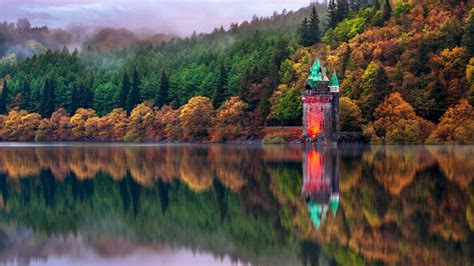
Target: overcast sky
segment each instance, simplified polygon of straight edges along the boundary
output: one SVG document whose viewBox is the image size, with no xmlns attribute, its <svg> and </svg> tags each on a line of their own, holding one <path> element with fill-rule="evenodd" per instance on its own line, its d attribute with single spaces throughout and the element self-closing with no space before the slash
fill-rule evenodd
<svg viewBox="0 0 474 266">
<path fill-rule="evenodd" d="M 47 25 L 51 27 L 66 27 L 74 25 L 110 26 L 119 27 L 125 27 L 131 29 L 149 29 L 155 32 L 162 32 L 183 35 L 191 34 L 194 29 L 198 32 L 209 32 L 217 26 L 223 25 L 227 28 L 231 22 L 240 22 L 250 18 L 255 14 L 259 16 L 269 16 L 275 11 L 281 12 L 285 8 L 289 10 L 296 10 L 309 4 L 311 0 L 171 0 L 142 0 L 136 1 L 114 0 L 0 0 L 0 20 L 15 21 L 19 18 L 24 17 L 28 18 L 34 26 Z"/>
</svg>

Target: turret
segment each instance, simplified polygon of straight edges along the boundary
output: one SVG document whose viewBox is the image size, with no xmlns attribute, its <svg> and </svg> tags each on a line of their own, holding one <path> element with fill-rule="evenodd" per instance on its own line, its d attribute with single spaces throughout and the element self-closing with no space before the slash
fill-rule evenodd
<svg viewBox="0 0 474 266">
<path fill-rule="evenodd" d="M 329 87 L 331 93 L 339 93 L 339 83 L 337 75 L 335 71 L 334 69 L 334 71 L 331 78 L 330 82 Z"/>
</svg>

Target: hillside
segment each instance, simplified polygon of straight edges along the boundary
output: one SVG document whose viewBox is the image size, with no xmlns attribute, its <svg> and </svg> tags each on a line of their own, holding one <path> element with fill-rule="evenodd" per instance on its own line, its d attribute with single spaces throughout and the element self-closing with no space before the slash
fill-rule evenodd
<svg viewBox="0 0 474 266">
<path fill-rule="evenodd" d="M 343 97 L 341 101 L 341 129 L 347 131 L 361 131 L 374 142 L 449 142 L 470 143 L 474 141 L 472 134 L 474 125 L 472 105 L 474 86 L 472 71 L 474 12 L 472 2 L 426 1 L 407 2 L 383 1 L 367 4 L 363 0 L 340 6 L 315 6 L 318 16 L 311 15 L 311 6 L 295 12 L 285 12 L 266 18 L 255 17 L 250 21 L 231 25 L 229 29 L 217 28 L 210 34 L 195 34 L 185 39 L 175 38 L 161 42 L 161 37 L 139 41 L 135 34 L 126 30 L 103 29 L 87 42 L 82 51 L 72 53 L 66 50 L 49 51 L 17 62 L 0 64 L 0 76 L 6 77 L 8 90 L 0 103 L 0 113 L 17 107 L 49 118 L 58 107 L 73 115 L 80 108 L 94 108 L 81 116 L 85 124 L 90 117 L 91 123 L 119 107 L 128 112 L 126 124 L 135 117 L 145 123 L 140 130 L 131 132 L 131 139 L 178 138 L 193 140 L 248 138 L 259 134 L 263 125 L 299 125 L 301 121 L 300 91 L 307 76 L 308 69 L 317 54 L 339 76 Z M 231 124 L 241 125 L 240 133 L 227 134 Z M 97 139 L 96 135 L 79 134 L 79 138 Z M 194 116 L 195 109 L 199 113 L 209 113 L 204 116 Z M 173 126 L 162 125 L 164 117 Z M 197 123 L 186 123 L 185 119 L 195 119 Z M 163 133 L 155 133 L 162 126 Z"/>
</svg>

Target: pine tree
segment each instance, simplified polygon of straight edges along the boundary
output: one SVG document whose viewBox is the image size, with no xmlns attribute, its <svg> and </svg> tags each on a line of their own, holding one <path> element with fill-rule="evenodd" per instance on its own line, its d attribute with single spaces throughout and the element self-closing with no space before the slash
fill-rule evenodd
<svg viewBox="0 0 474 266">
<path fill-rule="evenodd" d="M 90 87 L 86 85 L 82 85 L 81 88 L 80 94 L 80 98 L 81 102 L 80 107 L 85 108 L 91 108 L 92 106 L 93 101 L 94 97 L 94 93 Z"/>
<path fill-rule="evenodd" d="M 160 108 L 164 105 L 168 103 L 169 103 L 169 87 L 170 89 L 169 79 L 165 71 L 162 71 L 160 86 L 158 92 L 156 96 L 156 100 L 155 101 L 156 105 Z"/>
<path fill-rule="evenodd" d="M 70 113 L 74 114 L 76 111 L 80 106 L 80 102 L 79 100 L 81 96 L 80 93 L 79 89 L 78 88 L 77 89 L 78 85 L 76 85 L 72 88 L 71 93 L 71 103 L 69 109 Z"/>
<path fill-rule="evenodd" d="M 228 75 L 227 76 L 227 71 L 224 66 L 225 65 L 221 65 L 220 70 L 220 74 L 219 79 L 216 85 L 212 98 L 212 103 L 214 107 L 214 108 L 218 108 L 225 99 L 225 93 Z"/>
<path fill-rule="evenodd" d="M 466 50 L 469 56 L 472 57 L 474 56 L 474 9 L 471 9 L 470 14 L 468 18 L 464 27 L 464 34 L 462 40 L 462 44 L 463 46 Z"/>
<path fill-rule="evenodd" d="M 436 103 L 435 108 L 436 109 L 432 110 L 430 116 L 429 115 L 430 120 L 435 121 L 439 120 L 439 119 L 446 111 L 448 106 L 447 105 L 447 100 L 446 102 L 447 94 L 447 90 L 443 87 L 441 82 L 438 76 L 436 76 L 436 78 L 432 88 L 430 92 L 430 98 Z"/>
<path fill-rule="evenodd" d="M 139 79 L 137 70 L 135 69 L 132 75 L 132 81 L 130 90 L 127 98 L 126 109 L 130 112 L 139 102 L 140 104 L 140 81 Z"/>
<path fill-rule="evenodd" d="M 308 26 L 308 19 L 305 17 L 299 27 L 298 31 L 299 39 L 299 43 L 304 46 L 309 46 Z"/>
<path fill-rule="evenodd" d="M 373 2 L 372 6 L 373 6 L 375 10 L 380 10 L 381 6 L 380 5 L 379 0 L 373 0 Z"/>
<path fill-rule="evenodd" d="M 336 1 L 337 5 L 337 10 L 336 14 L 337 22 L 340 22 L 344 20 L 348 16 L 349 12 L 349 5 L 347 1 L 348 0 L 338 0 Z"/>
<path fill-rule="evenodd" d="M 24 79 L 22 83 L 21 90 L 21 97 L 19 107 L 22 109 L 26 110 L 30 110 L 30 98 L 31 90 L 30 83 L 26 80 L 28 79 Z"/>
<path fill-rule="evenodd" d="M 313 4 L 311 15 L 309 20 L 308 29 L 308 39 L 309 45 L 313 45 L 319 43 L 320 41 L 320 27 L 319 29 L 320 22 L 318 14 L 315 6 Z"/>
<path fill-rule="evenodd" d="M 338 22 L 337 17 L 337 7 L 335 1 L 336 0 L 329 0 L 328 11 L 327 10 L 328 24 L 328 28 L 334 28 L 336 27 Z"/>
<path fill-rule="evenodd" d="M 55 86 L 54 82 L 51 78 L 47 78 L 45 82 L 41 98 L 40 107 L 40 113 L 42 117 L 50 117 L 51 115 L 55 110 Z"/>
<path fill-rule="evenodd" d="M 390 0 L 385 0 L 385 2 L 383 6 L 382 14 L 383 16 L 383 20 L 386 21 L 390 19 L 392 12 L 392 8 L 390 2 Z"/>
<path fill-rule="evenodd" d="M 119 96 L 119 107 L 126 109 L 127 99 L 130 89 L 130 84 L 129 77 L 126 71 L 123 72 L 122 85 Z"/>
<path fill-rule="evenodd" d="M 9 103 L 9 90 L 8 85 L 6 80 L 3 81 L 3 86 L 0 98 L 0 114 L 7 114 L 8 110 L 7 111 L 7 107 Z"/>
<path fill-rule="evenodd" d="M 361 6 L 361 0 L 349 0 L 350 9 L 353 13 L 357 13 L 359 10 Z"/>
</svg>

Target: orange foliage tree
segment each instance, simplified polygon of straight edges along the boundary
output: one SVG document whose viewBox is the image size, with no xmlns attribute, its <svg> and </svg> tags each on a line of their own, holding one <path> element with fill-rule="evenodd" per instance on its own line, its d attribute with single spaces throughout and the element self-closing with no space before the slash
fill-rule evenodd
<svg viewBox="0 0 474 266">
<path fill-rule="evenodd" d="M 386 98 L 384 102 L 377 107 L 374 114 L 375 116 L 374 127 L 375 133 L 384 143 L 407 143 L 422 142 L 427 138 L 433 127 L 431 123 L 417 116 L 412 106 L 403 100 L 399 93 L 393 93 L 388 97 Z"/>
<path fill-rule="evenodd" d="M 246 134 L 245 127 L 244 123 L 245 111 L 248 105 L 237 97 L 232 97 L 227 101 L 222 104 L 217 111 L 214 124 L 216 132 L 216 137 L 215 135 L 217 141 L 230 140 L 234 140 L 245 135 Z"/>
<path fill-rule="evenodd" d="M 470 144 L 474 143 L 474 110 L 472 106 L 464 99 L 459 102 L 456 106 L 449 108 L 447 112 L 443 116 L 440 121 L 440 123 L 430 136 L 428 140 L 429 143 L 453 143 Z"/>
</svg>

